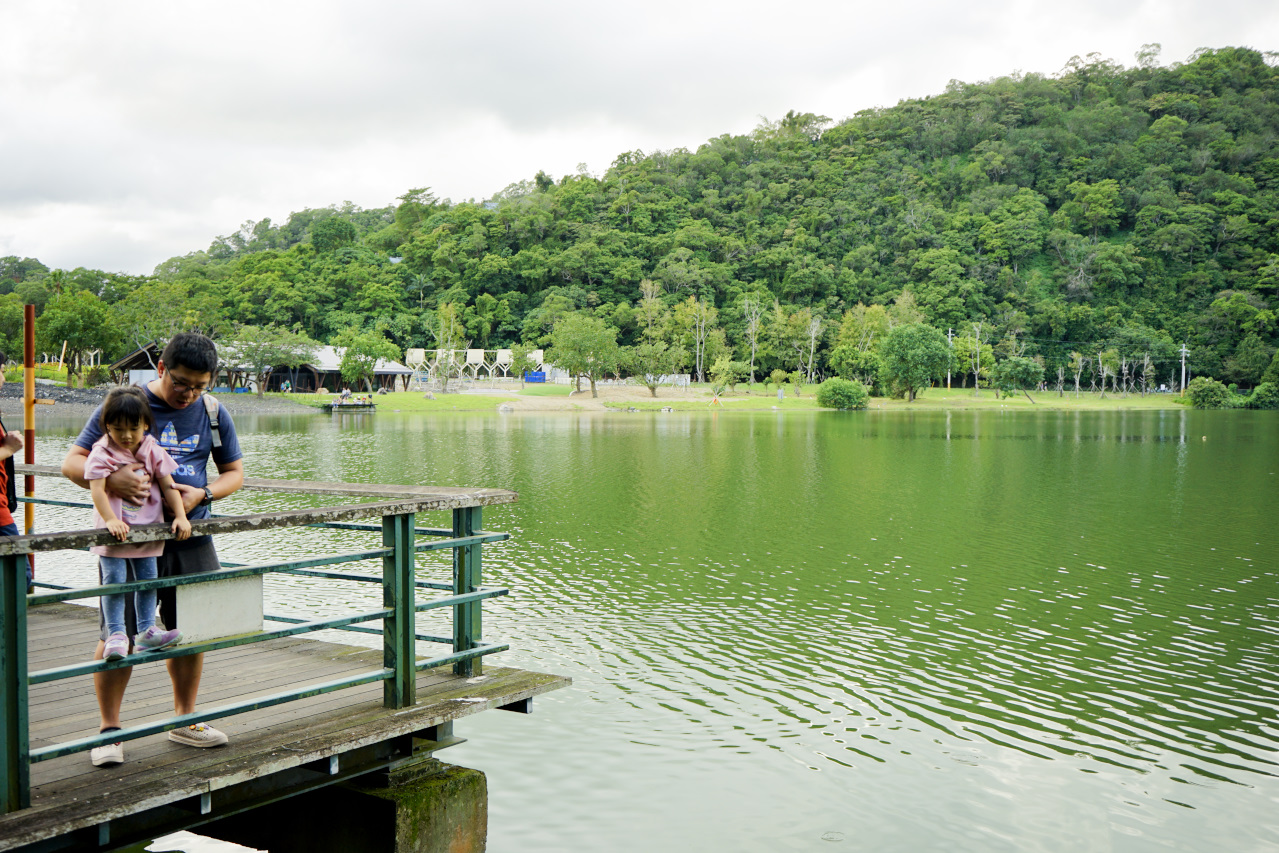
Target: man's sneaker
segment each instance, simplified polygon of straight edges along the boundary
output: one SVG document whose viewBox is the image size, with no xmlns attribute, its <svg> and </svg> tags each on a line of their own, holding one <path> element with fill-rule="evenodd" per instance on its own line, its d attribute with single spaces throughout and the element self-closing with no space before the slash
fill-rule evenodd
<svg viewBox="0 0 1279 853">
<path fill-rule="evenodd" d="M 120 765 L 124 760 L 124 755 L 122 743 L 118 742 L 91 749 L 90 754 L 92 764 L 99 767 Z"/>
<path fill-rule="evenodd" d="M 224 733 L 205 724 L 200 723 L 192 726 L 172 730 L 167 734 L 170 740 L 184 745 L 201 748 L 215 747 L 228 743 L 228 737 Z"/>
<path fill-rule="evenodd" d="M 153 625 L 142 633 L 137 634 L 135 638 L 135 650 L 141 652 L 159 650 L 180 641 L 182 634 L 178 629 L 165 630 Z"/>
<path fill-rule="evenodd" d="M 104 648 L 104 660 L 109 661 L 115 661 L 120 660 L 127 656 L 129 652 L 129 640 L 127 635 L 121 632 L 114 632 L 107 639 Z"/>
</svg>

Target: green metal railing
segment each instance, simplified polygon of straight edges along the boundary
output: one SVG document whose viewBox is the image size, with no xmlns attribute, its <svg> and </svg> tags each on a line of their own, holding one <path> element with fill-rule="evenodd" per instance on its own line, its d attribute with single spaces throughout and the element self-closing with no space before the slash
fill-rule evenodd
<svg viewBox="0 0 1279 853">
<path fill-rule="evenodd" d="M 482 673 L 482 656 L 509 649 L 508 645 L 482 641 L 482 601 L 508 593 L 506 589 L 481 588 L 481 549 L 484 544 L 509 539 L 507 534 L 481 530 L 482 506 L 515 501 L 516 493 L 497 490 L 430 489 L 246 480 L 246 487 L 309 494 L 394 494 L 395 501 L 213 518 L 192 523 L 192 535 L 306 526 L 381 532 L 381 548 L 252 565 L 224 564 L 221 570 L 205 574 L 27 594 L 25 570 L 27 553 L 81 548 L 114 542 L 107 531 L 81 531 L 0 538 L 0 766 L 0 815 L 30 806 L 30 764 L 112 743 L 151 735 L 210 719 L 226 717 L 381 680 L 385 707 L 400 709 L 415 704 L 417 672 L 451 664 L 455 674 L 468 677 Z M 132 665 L 277 639 L 328 629 L 383 634 L 383 668 L 127 728 L 34 749 L 29 746 L 28 687 Z M 382 608 L 333 618 L 307 620 L 267 614 L 263 619 L 289 627 L 175 647 L 113 662 L 97 661 L 29 672 L 27 657 L 27 610 L 32 606 L 139 590 L 210 582 L 272 573 L 382 584 Z M 452 583 L 416 580 L 416 553 L 452 549 Z M 452 608 L 453 637 L 432 636 L 416 632 L 416 613 L 442 608 Z M 382 558 L 382 577 L 322 570 L 318 567 Z M 452 529 L 416 527 L 416 513 L 450 509 Z M 133 527 L 129 542 L 170 539 L 166 524 Z M 442 643 L 452 648 L 445 654 L 418 660 L 415 642 Z M 444 591 L 450 594 L 419 602 L 418 590 Z M 380 515 L 381 525 L 351 522 Z M 381 620 L 381 630 L 359 624 Z M 445 538 L 418 543 L 418 536 Z M 30 499 L 35 503 L 76 504 Z"/>
</svg>

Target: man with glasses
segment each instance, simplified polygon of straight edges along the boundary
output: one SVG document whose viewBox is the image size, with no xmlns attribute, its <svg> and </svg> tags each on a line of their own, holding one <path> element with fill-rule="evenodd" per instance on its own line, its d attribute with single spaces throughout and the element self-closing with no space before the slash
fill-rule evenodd
<svg viewBox="0 0 1279 853">
<path fill-rule="evenodd" d="M 234 425 L 227 411 L 219 405 L 219 446 L 215 446 L 209 413 L 199 400 L 212 383 L 217 371 L 217 348 L 209 338 L 192 332 L 175 335 L 162 352 L 157 366 L 158 376 L 143 387 L 155 420 L 155 437 L 179 466 L 172 476 L 182 494 L 188 518 L 193 521 L 210 516 L 210 504 L 237 491 L 243 484 L 243 464 Z M 210 535 L 166 541 L 164 553 L 156 560 L 159 578 L 218 570 L 220 564 Z M 100 712 L 102 733 L 121 728 L 120 709 L 132 669 L 127 667 L 95 673 L 94 681 Z M 176 714 L 194 713 L 203 664 L 202 653 L 165 660 L 173 686 Z M 98 407 L 62 462 L 62 474 L 82 488 L 88 488 L 83 469 L 93 443 L 103 434 Z M 125 500 L 141 502 L 150 488 L 149 478 L 136 472 L 140 466 L 125 466 L 106 478 L 107 489 Z M 169 731 L 170 740 L 194 747 L 214 747 L 227 743 L 226 734 L 204 724 Z M 177 627 L 175 588 L 158 589 L 159 618 L 169 630 Z M 97 767 L 123 763 L 123 747 L 117 743 L 91 750 L 91 759 Z M 128 634 L 136 634 L 131 596 L 126 596 Z M 220 475 L 209 483 L 205 469 L 211 456 Z M 95 660 L 103 658 L 105 633 L 96 647 Z"/>
</svg>

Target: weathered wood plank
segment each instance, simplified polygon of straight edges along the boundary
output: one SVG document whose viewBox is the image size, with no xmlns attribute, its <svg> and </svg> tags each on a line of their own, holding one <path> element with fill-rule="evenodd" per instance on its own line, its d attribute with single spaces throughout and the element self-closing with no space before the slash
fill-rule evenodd
<svg viewBox="0 0 1279 853">
<path fill-rule="evenodd" d="M 463 487 L 402 485 L 398 484 L 359 484 L 342 482 L 289 480 L 245 477 L 242 489 L 280 493 L 343 496 L 364 496 L 459 500 L 475 502 L 456 504 L 461 507 L 514 502 L 518 494 L 509 490 Z M 17 464 L 17 474 L 30 474 L 61 477 L 60 467 L 56 466 Z"/>
</svg>

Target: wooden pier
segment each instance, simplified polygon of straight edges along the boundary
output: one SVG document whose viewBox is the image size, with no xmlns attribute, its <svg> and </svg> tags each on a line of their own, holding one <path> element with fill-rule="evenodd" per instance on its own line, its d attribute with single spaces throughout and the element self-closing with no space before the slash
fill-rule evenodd
<svg viewBox="0 0 1279 853">
<path fill-rule="evenodd" d="M 97 609 L 68 603 L 39 603 L 53 595 L 31 596 L 27 607 L 15 589 L 21 553 L 82 545 L 99 534 L 89 531 L 0 539 L 0 568 L 6 609 L 0 622 L 0 668 L 3 672 L 5 788 L 9 804 L 0 816 L 0 851 L 109 851 L 184 829 L 197 829 L 345 782 L 409 778 L 439 750 L 462 741 L 453 736 L 453 721 L 493 708 L 529 712 L 534 697 L 569 684 L 568 678 L 481 664 L 481 656 L 503 648 L 479 640 L 479 604 L 496 591 L 479 588 L 479 544 L 503 536 L 478 530 L 478 506 L 514 500 L 513 492 L 291 483 L 284 490 L 328 494 L 367 494 L 373 489 L 396 502 L 214 519 L 195 523 L 211 532 L 327 523 L 349 528 L 352 517 L 382 516 L 385 548 L 356 557 L 383 556 L 386 571 L 382 583 L 387 607 L 375 615 L 384 622 L 382 651 L 306 639 L 305 632 L 354 620 L 328 620 L 126 659 L 134 668 L 124 703 L 126 763 L 113 767 L 93 767 L 86 750 L 97 737 L 98 711 L 89 672 L 122 665 L 90 661 L 98 635 Z M 198 750 L 171 742 L 163 732 L 189 720 L 172 716 L 172 689 L 162 659 L 204 650 L 205 659 L 198 718 L 213 722 L 231 738 L 226 746 Z M 436 605 L 417 601 L 413 587 L 452 591 L 440 604 L 454 611 L 455 630 L 451 653 L 426 661 L 416 658 L 411 612 Z M 455 577 L 452 585 L 412 582 L 413 552 L 441 547 L 454 550 Z M 414 543 L 412 517 L 418 510 L 454 509 L 453 538 L 427 545 Z M 227 577 L 280 570 L 316 575 L 316 560 L 223 570 Z M 164 525 L 134 528 L 137 538 L 166 538 Z M 19 635 L 26 660 L 14 666 Z M 256 489 L 279 488 L 282 484 L 258 480 Z"/>
<path fill-rule="evenodd" d="M 458 740 L 447 735 L 452 721 L 494 708 L 525 710 L 531 698 L 568 684 L 562 677 L 489 666 L 481 676 L 461 677 L 445 666 L 418 675 L 416 704 L 401 710 L 383 708 L 381 685 L 375 683 L 247 713 L 214 722 L 231 738 L 228 746 L 195 750 L 156 735 L 125 743 L 126 762 L 116 767 L 95 768 L 83 752 L 35 764 L 31 774 L 31 807 L 0 817 L 0 850 L 43 849 L 98 849 L 141 841 L 202 824 L 298 793 L 404 764 Z M 302 688 L 382 666 L 381 652 L 313 640 L 288 638 L 207 653 L 199 702 L 208 708 L 252 696 Z M 98 638 L 97 609 L 56 603 L 30 611 L 28 641 L 32 669 L 43 669 L 87 661 Z M 91 685 L 84 678 L 34 686 L 30 695 L 31 747 L 37 748 L 96 732 L 97 710 Z M 125 700 L 125 712 L 131 723 L 160 719 L 172 714 L 172 690 L 162 662 L 136 665 Z M 60 843 L 35 846 L 59 838 Z"/>
</svg>

